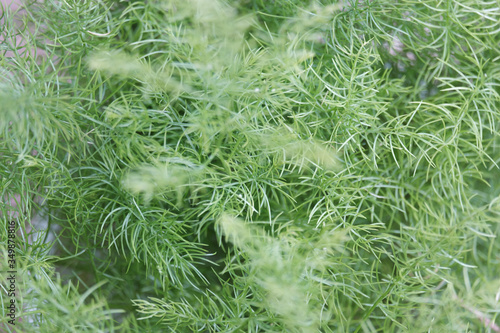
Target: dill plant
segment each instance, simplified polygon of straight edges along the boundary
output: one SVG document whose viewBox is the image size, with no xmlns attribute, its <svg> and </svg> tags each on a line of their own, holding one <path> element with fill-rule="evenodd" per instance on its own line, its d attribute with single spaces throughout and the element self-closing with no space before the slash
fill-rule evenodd
<svg viewBox="0 0 500 333">
<path fill-rule="evenodd" d="M 17 253 L 21 278 L 17 327 L 8 326 L 3 314 L 4 331 L 64 332 L 499 332 L 500 287 L 499 236 L 499 74 L 500 10 L 497 2 L 475 1 L 280 1 L 61 1 L 25 2 L 23 12 L 2 11 L 0 126 L 1 217 L 4 223 L 14 219 L 18 228 Z M 7 231 L 3 227 L 0 246 L 5 254 Z M 38 216 L 48 223 L 39 231 L 34 222 Z"/>
</svg>

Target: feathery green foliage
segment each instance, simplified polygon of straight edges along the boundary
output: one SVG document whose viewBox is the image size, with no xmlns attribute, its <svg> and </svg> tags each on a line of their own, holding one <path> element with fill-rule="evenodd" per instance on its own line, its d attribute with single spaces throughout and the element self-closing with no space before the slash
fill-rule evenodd
<svg viewBox="0 0 500 333">
<path fill-rule="evenodd" d="M 16 328 L 8 325 L 5 313 L 0 319 L 7 332 L 247 332 L 500 332 L 500 187 L 498 182 L 500 157 L 500 10 L 497 1 L 459 0 L 274 1 L 250 0 L 54 1 L 26 2 L 21 13 L 2 9 L 0 60 L 0 216 L 5 225 L 14 220 L 18 231 L 16 252 L 21 279 Z M 6 261 L 7 229 L 1 228 L 2 260 Z M 44 219 L 44 228 L 34 223 Z"/>
</svg>

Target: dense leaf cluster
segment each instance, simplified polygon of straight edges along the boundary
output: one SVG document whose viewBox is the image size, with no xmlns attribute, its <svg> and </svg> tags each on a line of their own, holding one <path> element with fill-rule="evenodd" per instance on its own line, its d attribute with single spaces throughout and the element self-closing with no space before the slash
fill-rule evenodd
<svg viewBox="0 0 500 333">
<path fill-rule="evenodd" d="M 106 1 L 45 0 L 26 4 L 23 12 L 2 11 L 0 59 L 0 216 L 5 223 L 14 219 L 19 227 L 17 255 L 22 276 L 19 330 L 39 332 L 498 332 L 500 301 L 500 187 L 498 182 L 500 157 L 500 11 L 495 1 L 459 0 L 273 1 L 253 0 L 231 1 L 198 0 Z M 1 229 L 0 248 L 6 249 L 7 229 Z"/>
</svg>

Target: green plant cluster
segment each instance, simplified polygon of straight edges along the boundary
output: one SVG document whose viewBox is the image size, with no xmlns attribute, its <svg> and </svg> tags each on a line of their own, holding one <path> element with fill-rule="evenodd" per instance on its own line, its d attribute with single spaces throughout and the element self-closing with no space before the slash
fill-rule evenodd
<svg viewBox="0 0 500 333">
<path fill-rule="evenodd" d="M 4 306 L 1 320 L 7 332 L 234 332 L 500 332 L 500 135 L 500 11 L 498 1 L 464 0 L 401 0 L 291 1 L 155 0 L 107 1 L 44 0 L 26 2 L 22 13 L 2 12 L 0 56 L 0 217 L 5 225 L 13 218 L 18 226 L 17 250 L 21 296 L 16 327 L 8 326 Z M 0 248 L 6 253 L 7 228 L 1 228 Z M 36 218 L 48 221 L 45 230 L 38 230 L 31 224 Z"/>
</svg>

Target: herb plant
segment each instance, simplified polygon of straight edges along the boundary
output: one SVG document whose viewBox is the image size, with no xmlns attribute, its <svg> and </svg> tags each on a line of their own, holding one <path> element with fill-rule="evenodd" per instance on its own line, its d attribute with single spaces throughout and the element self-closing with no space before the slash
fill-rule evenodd
<svg viewBox="0 0 500 333">
<path fill-rule="evenodd" d="M 9 324 L 5 305 L 0 321 L 8 332 L 500 332 L 500 171 L 500 9 L 497 1 L 463 0 L 347 0 L 343 2 L 298 0 L 164 0 L 110 1 L 41 0 L 25 2 L 20 11 L 2 10 L 0 61 L 0 216 L 4 225 L 15 222 L 18 283 L 16 324 Z M 2 266 L 8 267 L 8 228 L 1 228 Z M 6 305 L 7 295 L 3 289 L 0 297 Z"/>
</svg>

